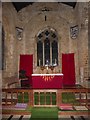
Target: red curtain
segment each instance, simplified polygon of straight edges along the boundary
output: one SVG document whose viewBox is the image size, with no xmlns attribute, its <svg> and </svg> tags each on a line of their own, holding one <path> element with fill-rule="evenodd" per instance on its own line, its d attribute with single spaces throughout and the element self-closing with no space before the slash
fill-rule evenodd
<svg viewBox="0 0 90 120">
<path fill-rule="evenodd" d="M 76 83 L 75 78 L 75 68 L 74 57 L 74 53 L 71 53 L 67 54 L 62 54 L 62 73 L 64 74 L 63 81 L 63 85 L 65 86 L 66 85 L 71 86 L 75 85 L 75 81 Z"/>
<path fill-rule="evenodd" d="M 33 73 L 33 55 L 20 55 L 20 65 L 19 69 L 21 70 L 25 70 L 26 71 L 26 75 L 29 76 Z"/>
</svg>

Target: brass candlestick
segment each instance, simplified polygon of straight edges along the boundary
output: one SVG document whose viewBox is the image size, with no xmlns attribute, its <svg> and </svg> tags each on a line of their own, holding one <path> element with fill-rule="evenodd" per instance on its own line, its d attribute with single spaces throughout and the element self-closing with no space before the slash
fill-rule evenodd
<svg viewBox="0 0 90 120">
<path fill-rule="evenodd" d="M 54 66 L 50 66 L 50 68 L 53 74 Z"/>
<path fill-rule="evenodd" d="M 49 67 L 47 65 L 46 70 L 47 68 L 47 75 L 49 72 L 48 71 Z"/>
<path fill-rule="evenodd" d="M 42 73 L 44 72 L 42 71 L 46 68 L 43 66 L 41 66 Z"/>
</svg>

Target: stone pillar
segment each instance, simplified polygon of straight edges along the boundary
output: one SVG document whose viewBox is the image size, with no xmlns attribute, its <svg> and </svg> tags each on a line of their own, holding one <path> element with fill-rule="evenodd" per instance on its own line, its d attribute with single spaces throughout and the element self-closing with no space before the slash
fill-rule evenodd
<svg viewBox="0 0 90 120">
<path fill-rule="evenodd" d="M 89 54 L 88 64 L 89 66 L 88 67 L 89 71 L 88 69 L 89 73 L 89 80 L 90 78 L 90 2 L 89 2 L 88 15 L 89 15 L 88 22 L 88 50 L 89 48 L 88 52 L 89 50 L 88 56 Z"/>
<path fill-rule="evenodd" d="M 90 3 L 89 1 L 88 10 L 88 16 L 89 14 L 88 23 L 88 69 L 89 73 L 88 71 L 88 78 L 89 76 L 88 80 L 89 78 L 88 82 L 88 86 L 90 89 Z"/>
</svg>

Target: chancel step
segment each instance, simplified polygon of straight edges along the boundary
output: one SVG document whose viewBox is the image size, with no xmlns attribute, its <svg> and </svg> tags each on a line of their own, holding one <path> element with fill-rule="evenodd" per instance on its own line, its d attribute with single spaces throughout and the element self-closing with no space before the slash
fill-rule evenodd
<svg viewBox="0 0 90 120">
<path fill-rule="evenodd" d="M 31 116 L 32 115 L 6 115 L 6 114 L 2 116 L 2 120 L 30 120 Z M 61 116 L 63 115 L 59 116 L 58 120 L 89 120 L 88 116 Z"/>
<path fill-rule="evenodd" d="M 2 120 L 30 120 L 31 115 L 3 115 Z"/>
<path fill-rule="evenodd" d="M 64 116 L 62 117 L 63 116 L 59 117 L 59 119 L 57 120 L 89 120 L 88 116 Z"/>
<path fill-rule="evenodd" d="M 89 120 L 88 116 L 71 116 L 71 120 Z"/>
</svg>

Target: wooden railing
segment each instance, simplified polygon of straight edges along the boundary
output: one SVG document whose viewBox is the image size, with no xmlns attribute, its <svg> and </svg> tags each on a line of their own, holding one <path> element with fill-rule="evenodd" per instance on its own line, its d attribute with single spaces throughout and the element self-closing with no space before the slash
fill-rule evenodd
<svg viewBox="0 0 90 120">
<path fill-rule="evenodd" d="M 34 97 L 33 98 L 34 98 L 34 105 L 35 107 L 56 107 L 57 106 L 57 90 L 47 90 L 47 89 L 44 89 L 44 90 L 41 89 L 41 90 L 33 90 Z M 36 96 L 37 98 L 35 98 Z M 53 98 L 54 97 L 54 99 Z M 36 95 L 37 94 L 37 95 Z M 53 101 L 54 100 L 54 101 Z"/>
<path fill-rule="evenodd" d="M 20 102 L 24 103 L 25 101 L 25 97 L 24 96 L 26 92 L 28 95 L 28 99 L 27 103 L 32 106 L 33 106 L 33 90 L 23 89 L 10 88 L 8 89 L 2 89 L 2 101 L 6 106 L 8 103 L 12 105 L 18 103 L 20 98 L 21 100 L 20 101 Z M 19 97 L 21 96 L 21 98 Z"/>
<path fill-rule="evenodd" d="M 59 89 L 57 95 L 58 93 L 58 97 L 57 101 L 58 105 L 57 105 L 58 107 L 60 103 L 61 104 L 63 100 L 62 99 L 62 94 L 65 93 L 69 94 L 70 93 L 74 94 L 76 97 L 75 96 L 76 99 L 79 103 L 79 105 L 84 105 L 82 104 L 89 105 L 90 105 L 90 89 L 86 88 L 80 88 L 76 89 L 72 88 L 73 89 Z M 78 99 L 77 96 L 76 95 L 78 95 Z"/>
<path fill-rule="evenodd" d="M 79 107 L 84 105 L 84 107 L 85 105 L 88 110 L 76 110 L 74 109 L 70 111 L 69 109 L 67 113 L 65 110 L 58 111 L 58 116 L 71 116 L 69 115 L 74 116 L 72 115 L 79 116 L 85 116 L 90 117 L 90 106 L 89 108 L 90 104 L 90 89 L 81 88 L 75 89 L 71 88 L 73 89 L 64 89 L 58 90 L 58 100 L 57 98 L 58 103 L 57 101 L 58 105 L 56 106 L 60 107 L 60 103 L 61 105 L 63 100 L 62 98 L 62 94 L 64 93 L 68 93 L 67 94 L 73 93 L 76 97 L 77 105 L 75 105 L 76 103 L 76 102 L 72 103 L 69 104 L 72 104 L 73 109 L 75 107 L 73 106 L 79 106 Z M 76 94 L 77 95 L 79 96 L 77 98 Z"/>
<path fill-rule="evenodd" d="M 72 93 L 76 95 L 78 95 L 79 98 L 78 99 L 76 97 L 76 101 L 77 100 L 81 103 L 80 104 L 90 105 L 90 89 L 85 88 L 81 88 L 75 89 L 77 88 L 67 89 L 68 88 L 64 89 L 55 89 L 57 90 L 53 89 L 54 90 L 46 89 L 45 90 L 39 89 L 22 89 L 18 88 L 20 89 L 16 88 L 18 89 L 14 88 L 10 88 L 8 89 L 2 89 L 2 103 L 6 105 L 8 104 L 8 103 L 12 105 L 17 103 L 20 102 L 25 103 L 25 102 L 31 106 L 42 107 L 48 107 L 59 106 L 62 102 L 63 101 L 62 98 L 63 100 L 62 95 L 64 93 L 68 93 L 66 94 Z M 47 105 L 47 93 L 49 96 L 49 101 L 50 101 Z M 53 105 L 53 98 L 52 96 L 54 92 L 55 100 Z M 35 94 L 39 94 L 36 96 L 37 98 L 37 103 L 35 103 L 35 98 L 36 100 L 35 95 Z M 43 103 L 40 102 L 42 98 L 42 93 L 44 97 L 43 98 Z M 26 101 L 25 99 L 25 95 L 26 93 L 28 97 Z M 83 98 L 82 96 L 83 94 Z"/>
</svg>

